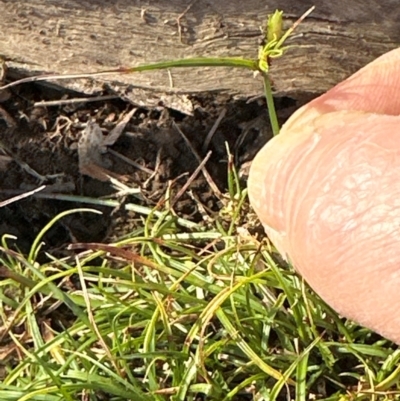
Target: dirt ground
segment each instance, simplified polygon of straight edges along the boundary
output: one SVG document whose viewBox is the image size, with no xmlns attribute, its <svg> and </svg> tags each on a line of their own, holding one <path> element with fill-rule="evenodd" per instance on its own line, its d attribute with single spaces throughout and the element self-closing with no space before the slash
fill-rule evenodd
<svg viewBox="0 0 400 401">
<path fill-rule="evenodd" d="M 141 199 L 131 195 L 123 197 L 123 202 L 132 202 L 153 207 L 165 196 L 168 187 L 174 195 L 179 191 L 199 164 L 193 152 L 202 160 L 210 149 L 213 153 L 205 166 L 221 192 L 226 189 L 227 163 L 226 142 L 245 181 L 246 167 L 257 151 L 271 136 L 265 103 L 262 98 L 250 102 L 234 101 L 228 97 L 223 104 L 216 104 L 212 95 L 191 99 L 197 106 L 192 117 L 163 107 L 151 110 L 138 108 L 128 102 L 118 98 L 89 102 L 85 99 L 79 100 L 81 95 L 36 84 L 25 84 L 14 88 L 0 104 L 0 139 L 2 146 L 0 153 L 0 202 L 45 183 L 47 192 L 51 192 L 92 197 L 111 197 L 117 192 L 111 183 L 94 178 L 93 174 L 82 174 L 79 163 L 79 142 L 89 121 L 100 125 L 103 139 L 125 118 L 129 120 L 116 142 L 102 154 L 101 166 L 129 188 L 141 188 Z M 133 212 L 103 208 L 104 218 L 87 213 L 75 214 L 61 220 L 45 238 L 47 249 L 54 250 L 74 241 L 108 241 L 131 230 L 139 220 Z M 41 199 L 33 196 L 0 208 L 0 235 L 11 234 L 17 236 L 16 245 L 21 251 L 26 252 L 36 235 L 50 219 L 62 211 L 86 205 L 51 199 Z M 218 197 L 200 172 L 173 208 L 177 214 L 193 221 L 200 221 L 202 217 L 197 205 L 199 201 L 210 214 L 218 210 L 220 206 Z M 297 107 L 297 102 L 292 98 L 277 99 L 277 109 L 282 123 Z M 207 145 L 207 138 L 214 127 L 215 131 Z M 53 105 L 39 103 L 53 101 Z M 65 104 L 68 99 L 73 103 Z"/>
</svg>

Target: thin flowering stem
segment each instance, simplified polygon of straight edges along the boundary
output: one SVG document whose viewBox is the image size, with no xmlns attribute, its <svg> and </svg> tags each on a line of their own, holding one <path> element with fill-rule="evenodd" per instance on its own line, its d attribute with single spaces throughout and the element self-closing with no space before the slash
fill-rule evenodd
<svg viewBox="0 0 400 401">
<path fill-rule="evenodd" d="M 129 74 L 140 72 L 155 70 L 175 68 L 200 67 L 223 67 L 244 68 L 253 71 L 257 71 L 261 73 L 264 83 L 264 90 L 266 98 L 270 120 L 274 135 L 279 134 L 279 127 L 274 104 L 271 84 L 269 77 L 269 73 L 270 59 L 281 57 L 289 47 L 283 45 L 297 26 L 313 11 L 314 7 L 310 7 L 285 33 L 283 30 L 283 12 L 278 10 L 269 16 L 263 33 L 264 35 L 263 42 L 259 48 L 257 59 L 249 59 L 241 57 L 221 57 L 215 58 L 201 57 L 158 62 L 132 67 L 125 67 L 88 73 L 78 74 L 48 74 L 23 78 L 0 87 L 0 91 L 25 83 L 31 82 L 99 77 L 120 74 Z"/>
</svg>

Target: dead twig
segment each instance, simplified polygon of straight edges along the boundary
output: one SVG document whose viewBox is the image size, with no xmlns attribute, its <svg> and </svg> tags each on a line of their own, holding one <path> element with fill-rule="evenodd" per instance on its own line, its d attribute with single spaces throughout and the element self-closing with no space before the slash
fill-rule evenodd
<svg viewBox="0 0 400 401">
<path fill-rule="evenodd" d="M 2 149 L 5 154 L 9 156 L 25 171 L 30 175 L 34 177 L 39 180 L 40 183 L 42 183 L 52 179 L 55 179 L 64 176 L 64 173 L 51 174 L 47 175 L 42 175 L 29 166 L 26 162 L 22 161 L 15 153 L 11 152 L 9 148 L 3 143 L 0 140 L 0 149 Z"/>
<path fill-rule="evenodd" d="M 202 172 L 207 182 L 214 193 L 219 199 L 220 199 L 224 198 L 221 192 L 218 188 L 211 176 L 208 172 L 205 166 L 202 167 Z M 184 133 L 183 133 L 175 122 L 173 122 L 173 124 L 175 128 L 182 137 L 187 145 L 190 149 L 193 154 L 196 158 L 199 164 L 203 163 L 201 158 L 190 142 L 186 137 Z"/>
<path fill-rule="evenodd" d="M 203 152 L 205 152 L 207 150 L 210 143 L 215 133 L 223 118 L 225 117 L 227 110 L 226 108 L 223 108 L 220 113 L 217 119 L 209 132 L 206 137 L 202 148 Z"/>
<path fill-rule="evenodd" d="M 34 103 L 33 107 L 41 107 L 45 106 L 47 107 L 54 106 L 61 106 L 74 104 L 81 103 L 97 102 L 99 101 L 112 100 L 120 98 L 120 96 L 114 95 L 106 95 L 102 96 L 90 97 L 77 98 L 67 99 L 63 99 L 48 101 L 42 101 Z"/>
<path fill-rule="evenodd" d="M 173 199 L 170 204 L 171 209 L 185 192 L 190 185 L 198 175 L 205 165 L 211 156 L 213 152 L 209 151 L 203 160 L 188 179 L 184 186 L 180 189 L 176 196 Z"/>
<path fill-rule="evenodd" d="M 30 196 L 46 188 L 45 184 L 35 189 L 16 196 L 1 202 L 0 203 L 0 208 L 8 205 L 15 202 Z"/>
<path fill-rule="evenodd" d="M 155 178 L 160 169 L 161 163 L 162 159 L 161 161 L 162 148 L 160 148 L 157 152 L 156 158 L 156 162 L 155 166 L 154 171 L 151 175 L 143 184 L 143 188 L 145 188 L 148 186 L 151 181 L 151 180 Z"/>
<path fill-rule="evenodd" d="M 107 152 L 111 154 L 128 164 L 146 173 L 151 175 L 154 174 L 154 171 L 141 165 L 116 151 L 111 149 L 108 149 Z"/>
<path fill-rule="evenodd" d="M 182 40 L 182 27 L 180 22 L 181 20 L 187 13 L 193 5 L 197 0 L 193 0 L 186 8 L 176 19 L 178 30 L 179 40 L 181 44 L 184 44 Z"/>
</svg>

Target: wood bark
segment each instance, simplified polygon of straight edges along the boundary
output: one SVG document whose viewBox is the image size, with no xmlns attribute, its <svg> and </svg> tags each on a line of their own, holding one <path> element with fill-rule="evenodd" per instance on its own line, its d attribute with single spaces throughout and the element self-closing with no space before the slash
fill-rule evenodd
<svg viewBox="0 0 400 401">
<path fill-rule="evenodd" d="M 0 0 L 0 55 L 6 59 L 12 77 L 46 73 L 80 73 L 180 58 L 207 56 L 230 56 L 257 57 L 258 43 L 261 37 L 260 29 L 269 14 L 276 9 L 282 9 L 286 15 L 285 24 L 287 28 L 315 2 L 310 0 L 115 0 L 32 0 L 28 1 Z M 400 40 L 400 8 L 397 0 L 353 0 L 343 1 L 319 0 L 314 12 L 299 26 L 290 42 L 293 47 L 280 59 L 273 63 L 271 74 L 277 95 L 296 97 L 321 93 L 381 54 L 396 47 Z M 128 75 L 116 75 L 109 78 L 84 80 L 58 81 L 57 84 L 85 93 L 96 93 L 106 85 L 119 93 L 125 93 L 134 103 L 151 106 L 161 103 L 190 113 L 191 104 L 187 96 L 204 94 L 225 95 L 244 98 L 262 95 L 262 82 L 249 71 L 225 68 L 191 68 L 166 70 Z"/>
</svg>

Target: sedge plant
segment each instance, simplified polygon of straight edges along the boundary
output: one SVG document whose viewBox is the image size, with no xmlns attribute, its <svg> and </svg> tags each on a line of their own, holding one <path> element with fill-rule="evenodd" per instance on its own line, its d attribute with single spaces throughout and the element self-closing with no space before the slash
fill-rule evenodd
<svg viewBox="0 0 400 401">
<path fill-rule="evenodd" d="M 26 257 L 9 249 L 6 235 L 0 242 L 0 343 L 9 346 L 1 348 L 3 358 L 0 364 L 0 399 L 7 401 L 44 400 L 49 401 L 86 399 L 90 400 L 197 401 L 202 396 L 211 401 L 265 400 L 269 401 L 323 399 L 327 401 L 350 400 L 379 400 L 400 396 L 400 352 L 389 349 L 383 339 L 370 344 L 368 332 L 342 320 L 305 286 L 293 271 L 280 269 L 266 248 L 247 232 L 249 216 L 245 200 L 246 196 L 228 150 L 228 200 L 221 212 L 206 226 L 175 216 L 169 210 L 163 211 L 133 204 L 122 206 L 141 217 L 141 224 L 125 237 L 112 244 L 72 244 L 69 249 L 76 253 L 61 259 L 49 254 L 47 263 L 39 264 L 38 259 L 44 237 L 54 224 L 71 213 L 96 212 L 92 209 L 72 210 L 61 214 L 48 223 L 38 235 Z M 296 26 L 283 33 L 283 12 L 275 12 L 268 20 L 264 42 L 260 47 L 257 61 L 235 58 L 180 60 L 126 69 L 126 73 L 162 68 L 206 65 L 244 67 L 260 72 L 263 78 L 268 107 L 275 135 L 279 131 L 274 108 L 269 76 L 270 59 L 280 57 L 287 49 L 283 44 Z M 120 205 L 117 201 L 53 194 L 53 199 L 113 208 Z M 15 334 L 17 328 L 26 330 L 24 336 Z M 16 348 L 21 359 L 10 356 Z"/>
<path fill-rule="evenodd" d="M 165 61 L 133 67 L 123 67 L 116 69 L 105 70 L 91 73 L 79 74 L 47 75 L 49 74 L 20 79 L 4 86 L 0 87 L 0 91 L 23 83 L 41 81 L 55 79 L 67 79 L 82 78 L 104 76 L 114 74 L 131 74 L 137 72 L 174 68 L 193 67 L 225 67 L 244 68 L 259 73 L 262 77 L 264 84 L 264 92 L 267 104 L 269 116 L 274 136 L 279 133 L 279 126 L 274 104 L 271 84 L 269 75 L 270 63 L 272 59 L 281 57 L 290 46 L 286 46 L 285 43 L 296 27 L 313 11 L 315 7 L 311 7 L 286 31 L 283 30 L 283 11 L 277 10 L 269 16 L 263 30 L 263 37 L 258 52 L 258 56 L 255 60 L 241 57 L 200 57 Z"/>
<path fill-rule="evenodd" d="M 282 269 L 266 247 L 250 234 L 252 215 L 245 201 L 246 191 L 242 187 L 228 148 L 228 202 L 206 225 L 175 216 L 170 207 L 165 211 L 127 202 L 122 207 L 136 214 L 139 224 L 130 233 L 110 244 L 90 243 L 69 245 L 69 252 L 63 258 L 47 254 L 46 262 L 39 263 L 39 255 L 43 255 L 42 243 L 55 224 L 72 213 L 94 213 L 94 209 L 78 209 L 64 212 L 51 220 L 36 237 L 27 256 L 11 249 L 8 244 L 12 237 L 6 234 L 0 240 L 0 401 L 110 400 L 117 401 L 198 401 L 287 400 L 306 401 L 314 399 L 329 401 L 379 401 L 400 399 L 400 351 L 363 328 L 342 319 L 318 298 L 291 269 Z M 227 66 L 248 68 L 262 73 L 270 115 L 274 110 L 269 77 L 270 59 L 281 56 L 286 50 L 284 43 L 295 27 L 282 31 L 282 12 L 276 12 L 268 20 L 264 42 L 260 47 L 257 60 L 246 60 L 241 58 L 193 59 L 136 67 L 117 72 L 131 73 L 159 68 L 206 66 Z M 51 199 L 91 205 L 103 209 L 121 207 L 118 201 L 52 193 Z M 26 78 L 23 82 L 56 78 L 52 76 Z M 276 134 L 279 129 L 276 120 L 270 118 Z M 44 193 L 35 193 L 36 198 L 49 197 Z"/>
</svg>

